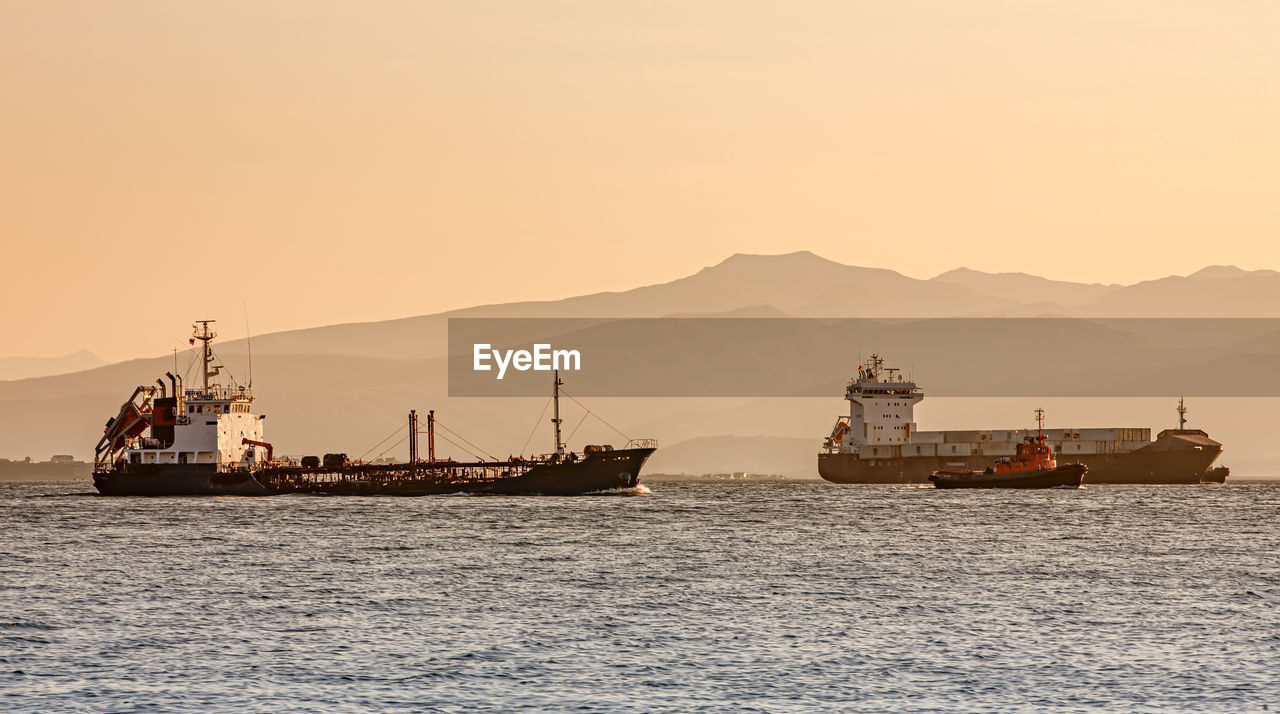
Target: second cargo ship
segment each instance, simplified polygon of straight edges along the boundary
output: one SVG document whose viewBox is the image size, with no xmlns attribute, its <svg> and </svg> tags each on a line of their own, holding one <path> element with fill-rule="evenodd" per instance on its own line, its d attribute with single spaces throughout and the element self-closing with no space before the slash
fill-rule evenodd
<svg viewBox="0 0 1280 714">
<path fill-rule="evenodd" d="M 914 406 L 925 398 L 916 382 L 899 377 L 899 369 L 885 367 L 882 357 L 874 354 L 844 390 L 850 405 L 849 416 L 840 416 L 818 455 L 818 472 L 827 482 L 864 484 L 925 483 L 935 471 L 965 471 L 981 469 L 995 457 L 1013 456 L 1028 431 L 1015 429 L 918 431 L 914 419 Z M 1088 466 L 1087 484 L 1196 484 L 1217 480 L 1226 470 L 1210 469 L 1222 451 L 1222 445 L 1200 429 L 1186 429 L 1186 409 L 1179 401 L 1179 428 L 1160 431 L 1152 441 L 1150 428 L 1065 428 L 1044 430 L 1044 436 L 1058 455 Z"/>
</svg>

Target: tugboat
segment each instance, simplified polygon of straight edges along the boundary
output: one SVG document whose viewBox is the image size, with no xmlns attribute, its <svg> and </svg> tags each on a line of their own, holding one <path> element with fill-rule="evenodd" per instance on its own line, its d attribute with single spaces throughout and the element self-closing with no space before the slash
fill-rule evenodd
<svg viewBox="0 0 1280 714">
<path fill-rule="evenodd" d="M 95 450 L 93 481 L 100 494 L 116 496 L 178 496 L 201 495 L 256 496 L 290 493 L 349 495 L 423 495 L 457 493 L 524 495 L 575 495 L 626 490 L 637 486 L 641 467 L 658 446 L 655 439 L 630 440 L 621 450 L 608 445 L 587 445 L 580 455 L 567 449 L 562 437 L 559 399 L 562 383 L 557 370 L 552 397 L 554 403 L 555 451 L 549 455 L 469 462 L 435 458 L 435 412 L 428 413 L 428 457 L 418 458 L 418 413 L 409 412 L 409 463 L 366 464 L 339 453 L 305 457 L 298 462 L 275 458 L 273 445 L 263 440 L 262 415 L 253 414 L 252 385 L 222 386 L 213 381 L 223 370 L 212 350 L 213 319 L 195 322 L 191 345 L 199 342 L 202 379 L 199 389 L 185 389 L 181 378 L 167 372 L 169 387 L 162 381 L 137 387 L 116 416 L 108 421 Z"/>
<path fill-rule="evenodd" d="M 1028 436 L 1016 448 L 1016 456 L 999 458 L 990 466 L 982 471 L 957 472 L 953 471 L 935 471 L 929 478 L 937 488 L 1010 488 L 1031 489 L 1064 487 L 1079 488 L 1088 469 L 1084 464 L 1075 463 L 1059 466 L 1043 433 L 1043 409 L 1036 409 L 1037 433 L 1036 437 Z"/>
</svg>

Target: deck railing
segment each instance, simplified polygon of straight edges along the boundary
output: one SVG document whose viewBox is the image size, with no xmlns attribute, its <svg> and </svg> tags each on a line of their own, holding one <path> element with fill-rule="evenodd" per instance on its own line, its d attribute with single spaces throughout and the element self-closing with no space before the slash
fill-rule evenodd
<svg viewBox="0 0 1280 714">
<path fill-rule="evenodd" d="M 201 389 L 187 389 L 184 393 L 185 401 L 213 401 L 246 400 L 252 399 L 252 392 L 246 387 L 228 387 L 214 386 L 207 390 Z"/>
</svg>

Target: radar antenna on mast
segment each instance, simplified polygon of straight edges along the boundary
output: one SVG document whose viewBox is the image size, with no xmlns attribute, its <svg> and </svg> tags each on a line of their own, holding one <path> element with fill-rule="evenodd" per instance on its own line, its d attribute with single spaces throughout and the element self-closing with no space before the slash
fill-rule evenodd
<svg viewBox="0 0 1280 714">
<path fill-rule="evenodd" d="M 209 391 L 211 377 L 216 377 L 223 367 L 214 363 L 214 357 L 211 350 L 210 342 L 216 337 L 216 333 L 210 326 L 216 320 L 198 320 L 193 325 L 194 332 L 192 339 L 192 344 L 196 340 L 200 340 L 202 344 L 202 387 L 205 392 Z"/>
<path fill-rule="evenodd" d="M 248 363 L 248 386 L 251 391 L 253 384 L 252 342 L 252 336 L 249 327 L 247 308 L 247 301 L 244 305 L 247 355 Z"/>
</svg>

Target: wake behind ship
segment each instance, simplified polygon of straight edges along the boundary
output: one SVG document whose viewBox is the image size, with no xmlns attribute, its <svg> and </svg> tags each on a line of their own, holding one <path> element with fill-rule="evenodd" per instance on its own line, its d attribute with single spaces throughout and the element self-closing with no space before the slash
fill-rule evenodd
<svg viewBox="0 0 1280 714">
<path fill-rule="evenodd" d="M 428 459 L 418 458 L 418 419 L 415 411 L 409 414 L 410 461 L 402 464 L 370 464 L 349 461 L 344 454 L 327 454 L 324 458 L 306 457 L 297 462 L 274 457 L 274 447 L 263 439 L 263 416 L 254 413 L 251 386 L 221 386 L 213 381 L 223 370 L 210 347 L 215 334 L 210 320 L 197 322 L 191 343 L 200 342 L 201 387 L 187 390 L 181 378 L 166 372 L 167 381 L 137 387 L 115 417 L 109 420 L 95 450 L 94 485 L 102 495 L 131 496 L 230 495 L 251 496 L 296 493 L 347 495 L 428 495 L 460 492 L 523 495 L 576 495 L 636 487 L 641 467 L 656 448 L 655 439 L 631 440 L 620 450 L 608 445 L 588 445 L 580 456 L 567 450 L 561 438 L 559 403 L 561 381 L 556 373 L 553 391 L 556 450 L 552 454 L 487 461 L 462 462 L 434 457 L 434 411 L 428 416 Z"/>
<path fill-rule="evenodd" d="M 926 483 L 933 472 L 982 470 L 993 458 L 1012 456 L 1028 432 L 1024 430 L 978 430 L 918 431 L 914 419 L 914 406 L 925 398 L 916 382 L 898 377 L 898 368 L 885 368 L 883 359 L 873 354 L 869 362 L 846 387 L 845 398 L 850 402 L 850 415 L 839 417 L 818 458 L 818 473 L 828 482 L 869 484 Z M 1202 430 L 1185 428 L 1186 408 L 1179 402 L 1179 429 L 1162 430 L 1152 442 L 1149 428 L 1046 429 L 1043 433 L 1056 454 L 1087 466 L 1087 484 L 1197 484 L 1214 479 L 1209 470 L 1223 448 Z"/>
</svg>

